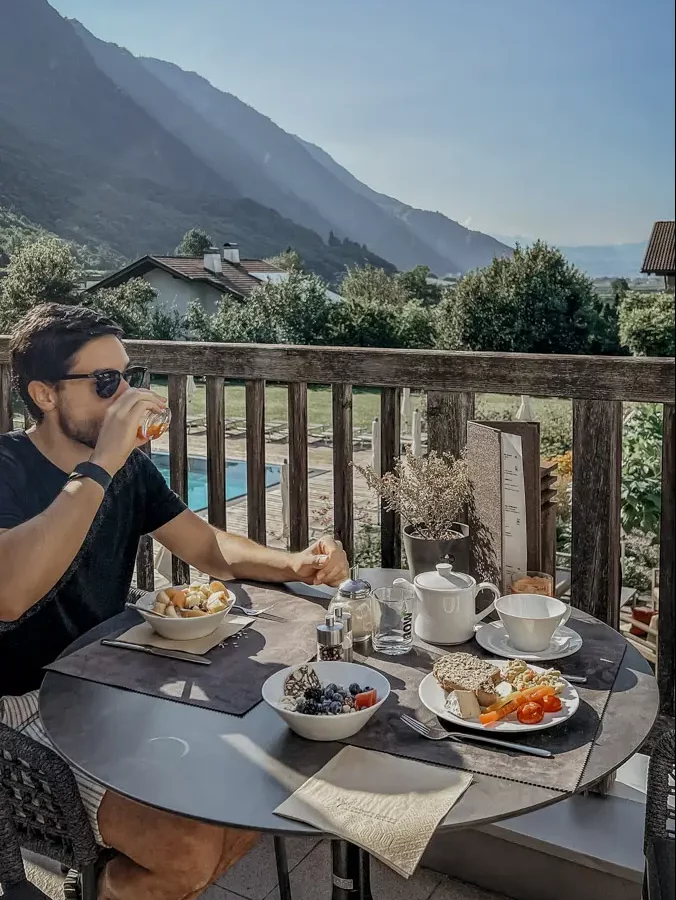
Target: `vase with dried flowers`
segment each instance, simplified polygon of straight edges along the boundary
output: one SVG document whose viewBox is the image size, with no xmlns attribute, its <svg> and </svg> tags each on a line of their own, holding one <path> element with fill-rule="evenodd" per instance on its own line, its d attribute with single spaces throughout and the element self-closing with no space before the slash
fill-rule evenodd
<svg viewBox="0 0 676 900">
<path fill-rule="evenodd" d="M 470 564 L 470 546 L 469 527 L 458 520 L 471 502 L 472 492 L 467 462 L 464 456 L 456 457 L 431 451 L 426 457 L 416 457 L 409 451 L 396 462 L 394 470 L 381 477 L 370 467 L 355 467 L 365 479 L 369 488 L 381 499 L 388 510 L 398 513 L 405 524 L 403 531 L 404 545 L 412 579 L 422 572 L 433 571 L 437 563 L 449 561 L 457 571 L 468 572 Z"/>
</svg>

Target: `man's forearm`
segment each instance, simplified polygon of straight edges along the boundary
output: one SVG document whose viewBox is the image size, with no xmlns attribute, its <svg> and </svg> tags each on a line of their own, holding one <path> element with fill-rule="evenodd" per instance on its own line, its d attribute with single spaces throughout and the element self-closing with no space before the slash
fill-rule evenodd
<svg viewBox="0 0 676 900">
<path fill-rule="evenodd" d="M 12 621 L 17 619 L 47 593 L 58 582 L 79 552 L 103 499 L 104 492 L 101 486 L 91 479 L 84 478 L 69 482 L 54 501 L 43 513 L 20 525 L 0 533 L 0 621 Z"/>
<path fill-rule="evenodd" d="M 262 546 L 246 538 L 224 532 L 216 532 L 216 541 L 221 559 L 214 560 L 215 565 L 220 563 L 220 571 L 210 571 L 210 574 L 220 577 L 233 577 L 237 579 L 250 579 L 259 581 L 280 582 L 295 580 L 297 573 L 294 567 L 297 556 L 288 552 Z"/>
</svg>

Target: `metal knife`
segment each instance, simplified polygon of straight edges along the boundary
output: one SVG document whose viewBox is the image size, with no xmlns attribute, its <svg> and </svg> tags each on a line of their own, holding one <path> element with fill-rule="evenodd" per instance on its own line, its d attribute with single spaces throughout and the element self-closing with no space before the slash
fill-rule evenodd
<svg viewBox="0 0 676 900">
<path fill-rule="evenodd" d="M 102 639 L 101 644 L 105 646 L 143 652 L 147 654 L 188 662 L 196 663 L 202 665 L 211 665 L 211 660 L 204 657 L 189 653 L 185 651 L 162 649 L 149 646 L 136 644 L 119 640 Z"/>
</svg>

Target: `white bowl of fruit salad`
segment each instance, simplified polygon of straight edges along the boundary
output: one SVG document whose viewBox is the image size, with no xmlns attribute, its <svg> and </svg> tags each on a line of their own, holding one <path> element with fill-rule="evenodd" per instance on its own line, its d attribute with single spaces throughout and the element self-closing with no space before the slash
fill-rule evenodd
<svg viewBox="0 0 676 900">
<path fill-rule="evenodd" d="M 229 612 L 235 602 L 235 596 L 220 582 L 215 581 L 208 583 L 196 583 L 186 587 L 172 587 L 156 592 L 147 593 L 136 602 L 136 610 L 158 634 L 170 640 L 192 640 L 205 637 L 214 632 Z"/>
<path fill-rule="evenodd" d="M 262 695 L 265 702 L 272 707 L 295 733 L 307 739 L 318 741 L 337 741 L 353 736 L 363 728 L 389 696 L 390 686 L 387 678 L 375 670 L 355 663 L 337 662 L 317 662 L 302 666 L 288 667 L 269 677 L 262 687 Z"/>
</svg>

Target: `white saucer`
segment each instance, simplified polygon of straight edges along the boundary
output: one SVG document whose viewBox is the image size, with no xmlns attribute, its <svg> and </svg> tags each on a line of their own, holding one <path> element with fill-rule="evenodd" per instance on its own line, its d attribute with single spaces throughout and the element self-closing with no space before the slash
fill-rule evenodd
<svg viewBox="0 0 676 900">
<path fill-rule="evenodd" d="M 547 661 L 564 658 L 572 655 L 578 651 L 582 645 L 583 641 L 579 634 L 566 626 L 562 626 L 557 629 L 547 649 L 536 653 L 528 653 L 517 650 L 509 643 L 504 626 L 501 621 L 486 623 L 478 627 L 475 634 L 477 642 L 485 649 L 497 656 L 509 659 L 521 659 L 527 662 Z"/>
</svg>

